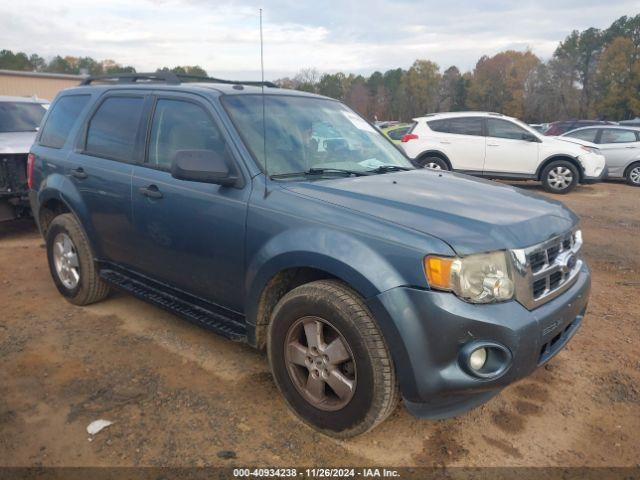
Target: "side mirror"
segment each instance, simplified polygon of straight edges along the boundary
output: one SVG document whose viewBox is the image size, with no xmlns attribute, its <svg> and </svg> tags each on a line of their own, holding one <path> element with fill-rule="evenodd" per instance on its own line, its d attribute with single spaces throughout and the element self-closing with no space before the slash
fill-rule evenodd
<svg viewBox="0 0 640 480">
<path fill-rule="evenodd" d="M 210 150 L 181 150 L 176 152 L 171 168 L 171 173 L 174 178 L 181 180 L 216 184 L 224 186 L 232 186 L 241 187 L 241 178 L 232 171 L 232 161 L 227 152 L 221 153 Z"/>
<path fill-rule="evenodd" d="M 539 140 L 536 136 L 528 132 L 526 132 L 522 134 L 522 140 L 532 142 L 538 142 Z"/>
</svg>

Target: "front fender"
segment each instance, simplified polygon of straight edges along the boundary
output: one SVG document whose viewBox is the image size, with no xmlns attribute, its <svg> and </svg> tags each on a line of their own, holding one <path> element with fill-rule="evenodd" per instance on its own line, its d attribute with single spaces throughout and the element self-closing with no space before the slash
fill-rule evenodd
<svg viewBox="0 0 640 480">
<path fill-rule="evenodd" d="M 408 283 L 403 276 L 385 257 L 384 253 L 374 249 L 362 240 L 345 232 L 331 230 L 320 227 L 306 227 L 293 230 L 287 230 L 272 238 L 253 255 L 248 266 L 245 287 L 247 294 L 245 303 L 247 321 L 252 324 L 256 323 L 258 303 L 263 290 L 271 278 L 283 270 L 300 267 L 314 268 L 325 272 L 340 279 L 349 285 L 364 298 L 368 298 L 388 289 Z M 387 251 L 389 255 L 399 252 Z"/>
</svg>

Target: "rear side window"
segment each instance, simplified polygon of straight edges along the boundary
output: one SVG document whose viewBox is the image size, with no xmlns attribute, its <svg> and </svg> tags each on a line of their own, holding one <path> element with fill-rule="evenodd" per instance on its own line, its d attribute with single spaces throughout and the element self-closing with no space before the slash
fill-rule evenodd
<svg viewBox="0 0 640 480">
<path fill-rule="evenodd" d="M 567 133 L 565 136 L 568 137 L 579 139 L 591 142 L 595 142 L 597 134 L 597 129 L 587 129 L 583 130 L 580 130 Z"/>
<path fill-rule="evenodd" d="M 225 145 L 220 131 L 203 108 L 193 103 L 179 100 L 160 99 L 156 104 L 149 143 L 148 164 L 157 168 L 169 170 L 177 152 L 183 150 L 206 150 L 224 153 Z"/>
<path fill-rule="evenodd" d="M 97 110 L 89 123 L 85 150 L 87 154 L 127 162 L 133 162 L 133 157 L 139 125 L 144 103 L 144 97 L 108 97 Z"/>
<path fill-rule="evenodd" d="M 466 118 L 452 118 L 427 122 L 431 130 L 439 132 L 463 135 L 478 136 L 483 136 L 482 127 L 482 117 L 468 117 Z"/>
<path fill-rule="evenodd" d="M 55 148 L 62 148 L 66 140 L 80 113 L 87 103 L 91 95 L 68 95 L 59 99 L 52 108 L 42 132 L 39 142 L 43 146 Z"/>
<path fill-rule="evenodd" d="M 389 138 L 393 140 L 401 140 L 404 135 L 408 133 L 411 127 L 412 126 L 408 126 L 406 127 L 399 128 L 389 131 L 388 134 Z"/>
<path fill-rule="evenodd" d="M 635 132 L 631 130 L 611 129 L 603 129 L 599 143 L 603 144 L 614 143 L 629 143 L 636 142 L 637 140 Z"/>
</svg>

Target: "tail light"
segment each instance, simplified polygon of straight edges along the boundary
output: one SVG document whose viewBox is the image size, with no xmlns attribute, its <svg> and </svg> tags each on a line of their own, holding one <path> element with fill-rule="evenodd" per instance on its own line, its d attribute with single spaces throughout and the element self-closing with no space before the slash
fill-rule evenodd
<svg viewBox="0 0 640 480">
<path fill-rule="evenodd" d="M 418 135 L 410 133 L 402 136 L 401 141 L 403 143 L 405 143 L 411 140 L 420 138 L 418 136 Z"/>
<path fill-rule="evenodd" d="M 32 153 L 29 153 L 28 157 L 27 158 L 27 184 L 29 189 L 33 188 L 33 175 L 35 160 L 36 156 Z"/>
</svg>

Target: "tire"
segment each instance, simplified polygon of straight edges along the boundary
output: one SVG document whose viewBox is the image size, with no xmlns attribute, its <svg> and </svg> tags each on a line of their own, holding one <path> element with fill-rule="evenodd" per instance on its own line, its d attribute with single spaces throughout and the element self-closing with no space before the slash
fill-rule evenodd
<svg viewBox="0 0 640 480">
<path fill-rule="evenodd" d="M 579 181 L 579 173 L 576 167 L 571 162 L 562 160 L 552 162 L 543 169 L 541 176 L 541 181 L 544 189 L 548 192 L 558 194 L 566 194 L 573 190 L 577 185 Z"/>
<path fill-rule="evenodd" d="M 630 165 L 627 170 L 625 177 L 626 182 L 631 186 L 640 187 L 640 162 L 637 162 Z"/>
<path fill-rule="evenodd" d="M 79 223 L 72 214 L 62 214 L 53 219 L 46 233 L 46 244 L 49 269 L 55 284 L 61 294 L 70 302 L 76 305 L 86 305 L 97 302 L 105 298 L 109 292 L 109 286 L 99 277 L 92 252 L 87 239 Z"/>
<path fill-rule="evenodd" d="M 434 156 L 426 156 L 417 160 L 417 164 L 422 168 L 425 168 L 437 170 L 450 170 L 450 169 L 446 161 L 440 157 Z"/>
<path fill-rule="evenodd" d="M 396 375 L 390 353 L 381 332 L 371 314 L 358 294 L 341 282 L 333 280 L 321 280 L 302 285 L 287 293 L 277 304 L 272 315 L 267 338 L 269 364 L 276 384 L 291 409 L 302 421 L 325 434 L 339 438 L 353 437 L 374 428 L 392 413 L 398 402 L 398 389 Z M 320 348 L 313 352 L 314 341 L 307 340 L 316 337 L 320 331 Z M 343 364 L 331 363 L 336 359 L 347 359 Z M 323 386 L 318 391 L 312 386 L 322 382 Z M 297 348 L 284 348 L 294 341 Z M 315 378 L 314 371 L 324 370 Z M 313 389 L 322 399 L 314 398 Z M 299 353 L 306 363 L 302 366 Z M 323 358 L 330 363 L 318 363 Z M 341 344 L 344 349 L 334 347 Z M 334 391 L 332 385 L 340 387 Z M 344 387 L 350 383 L 351 388 Z M 313 333 L 309 338 L 308 331 Z"/>
</svg>

